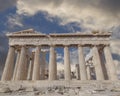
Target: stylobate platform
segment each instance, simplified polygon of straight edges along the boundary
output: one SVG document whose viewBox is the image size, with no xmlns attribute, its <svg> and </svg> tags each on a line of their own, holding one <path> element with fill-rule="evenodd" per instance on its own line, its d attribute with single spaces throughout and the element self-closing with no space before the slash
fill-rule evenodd
<svg viewBox="0 0 120 96">
<path fill-rule="evenodd" d="M 74 80 L 70 81 L 8 81 L 0 82 L 0 96 L 120 96 L 120 81 L 88 81 L 81 81 Z"/>
</svg>

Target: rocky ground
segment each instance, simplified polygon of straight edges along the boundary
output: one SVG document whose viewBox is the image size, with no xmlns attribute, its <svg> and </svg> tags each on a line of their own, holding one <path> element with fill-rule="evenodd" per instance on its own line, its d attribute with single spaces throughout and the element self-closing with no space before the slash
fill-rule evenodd
<svg viewBox="0 0 120 96">
<path fill-rule="evenodd" d="M 98 82 L 89 81 L 89 82 L 74 81 L 67 83 L 69 82 L 60 82 L 60 84 L 57 80 L 57 82 L 42 82 L 42 84 L 39 80 L 39 82 L 27 82 L 21 81 L 23 82 L 0 82 L 0 96 L 120 96 L 120 82 L 100 82 L 96 81 Z"/>
</svg>

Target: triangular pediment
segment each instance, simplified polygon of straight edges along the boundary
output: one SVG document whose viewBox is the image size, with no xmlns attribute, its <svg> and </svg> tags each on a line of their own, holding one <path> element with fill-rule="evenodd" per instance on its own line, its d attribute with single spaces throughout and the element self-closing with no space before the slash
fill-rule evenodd
<svg viewBox="0 0 120 96">
<path fill-rule="evenodd" d="M 46 35 L 39 32 L 37 32 L 32 29 L 26 29 L 28 30 L 24 30 L 16 32 L 9 33 L 6 35 L 10 36 L 8 35 L 14 35 L 12 36 L 17 35 Z"/>
<path fill-rule="evenodd" d="M 13 34 L 36 34 L 36 32 L 32 29 L 29 29 L 20 31 L 16 32 L 11 33 Z"/>
</svg>

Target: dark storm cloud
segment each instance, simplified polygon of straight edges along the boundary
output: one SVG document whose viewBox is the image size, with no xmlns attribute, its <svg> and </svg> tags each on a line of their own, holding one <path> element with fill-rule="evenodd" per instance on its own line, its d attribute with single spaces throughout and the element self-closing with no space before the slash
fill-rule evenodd
<svg viewBox="0 0 120 96">
<path fill-rule="evenodd" d="M 120 0 L 100 0 L 101 9 L 102 8 L 112 12 L 120 12 Z"/>
<path fill-rule="evenodd" d="M 0 11 L 3 11 L 8 8 L 15 6 L 17 2 L 17 0 L 0 0 Z"/>
<path fill-rule="evenodd" d="M 83 6 L 84 8 L 88 6 L 96 7 L 100 7 L 100 5 L 102 9 L 103 8 L 104 10 L 104 8 L 109 10 L 118 11 L 120 12 L 119 8 L 120 10 L 120 0 L 64 0 L 65 1 L 71 4 L 80 5 L 78 6 Z M 50 0 L 53 1 L 55 0 Z M 61 3 L 61 2 L 60 1 L 60 3 Z M 63 1 L 63 0 L 62 0 L 62 1 Z"/>
<path fill-rule="evenodd" d="M 90 8 L 89 7 L 95 8 L 100 11 L 100 9 L 103 13 L 104 14 L 108 13 L 112 13 L 112 15 L 118 15 L 120 12 L 120 0 L 69 0 L 71 1 L 67 1 L 70 2 L 72 4 L 74 4 L 78 6 L 81 6 L 83 8 L 88 8 L 86 7 Z"/>
</svg>

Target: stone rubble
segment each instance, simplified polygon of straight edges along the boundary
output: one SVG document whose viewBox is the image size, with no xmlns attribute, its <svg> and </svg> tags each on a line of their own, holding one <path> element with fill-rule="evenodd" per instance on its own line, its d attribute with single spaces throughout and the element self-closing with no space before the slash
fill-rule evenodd
<svg viewBox="0 0 120 96">
<path fill-rule="evenodd" d="M 61 81 L 61 85 L 56 82 L 57 83 L 53 82 L 52 83 L 51 81 L 51 85 L 48 86 L 48 84 L 50 84 L 50 82 L 46 83 L 47 86 L 46 87 L 44 83 L 44 86 L 40 85 L 43 83 L 39 82 L 5 82 L 1 83 L 0 81 L 0 96 L 120 96 L 120 84 L 119 80 L 118 82 L 91 82 L 93 81 L 86 82 L 82 82 L 72 81 L 74 82 L 70 82 L 68 83 L 67 81 L 68 85 L 64 85 L 67 82 L 62 82 Z M 53 85 L 52 85 L 53 83 L 55 84 Z M 62 84 L 63 83 L 63 86 Z"/>
<path fill-rule="evenodd" d="M 99 89 L 93 90 L 89 89 L 83 90 L 76 87 L 73 88 L 69 87 L 65 87 L 58 86 L 54 87 L 50 87 L 42 88 L 25 87 L 27 88 L 21 87 L 19 89 L 13 90 L 11 86 L 11 88 L 7 87 L 4 87 L 0 88 L 0 96 L 120 96 L 120 89 L 110 89 L 112 90 L 106 89 Z"/>
</svg>

